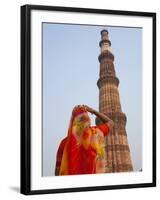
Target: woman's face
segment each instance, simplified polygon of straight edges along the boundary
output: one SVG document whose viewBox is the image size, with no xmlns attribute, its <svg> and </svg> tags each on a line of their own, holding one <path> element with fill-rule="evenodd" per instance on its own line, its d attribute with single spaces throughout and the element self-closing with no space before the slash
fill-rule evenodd
<svg viewBox="0 0 160 200">
<path fill-rule="evenodd" d="M 76 124 L 80 124 L 84 127 L 82 128 L 88 128 L 90 125 L 90 120 L 89 116 L 87 112 L 83 112 L 85 113 L 82 113 L 75 117 L 74 122 L 74 124 L 78 123 Z"/>
</svg>

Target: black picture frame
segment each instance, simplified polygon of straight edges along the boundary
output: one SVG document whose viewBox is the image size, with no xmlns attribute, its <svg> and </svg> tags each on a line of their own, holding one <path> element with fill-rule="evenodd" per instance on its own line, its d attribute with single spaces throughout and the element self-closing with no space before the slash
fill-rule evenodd
<svg viewBox="0 0 160 200">
<path fill-rule="evenodd" d="M 133 188 L 152 187 L 156 187 L 156 13 L 146 12 L 129 11 L 115 10 L 93 9 L 87 8 L 59 7 L 55 6 L 33 5 L 25 5 L 21 7 L 21 148 L 21 169 L 20 192 L 25 195 L 42 194 L 56 193 L 73 192 L 88 191 L 103 190 L 120 189 Z M 55 11 L 72 12 L 94 14 L 107 14 L 112 15 L 133 16 L 150 17 L 153 23 L 152 30 L 152 47 L 153 49 L 152 54 L 153 58 L 152 67 L 152 86 L 153 84 L 152 93 L 152 99 L 153 103 L 152 108 L 152 121 L 153 125 L 152 136 L 152 170 L 152 182 L 148 183 L 143 183 L 119 185 L 111 185 L 88 187 L 67 188 L 34 190 L 31 189 L 31 116 L 31 68 L 31 32 L 31 10 Z"/>
</svg>

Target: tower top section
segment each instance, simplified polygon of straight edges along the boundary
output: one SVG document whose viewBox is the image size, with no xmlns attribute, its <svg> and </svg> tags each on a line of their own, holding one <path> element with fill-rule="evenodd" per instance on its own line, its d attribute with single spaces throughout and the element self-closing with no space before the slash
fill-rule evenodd
<svg viewBox="0 0 160 200">
<path fill-rule="evenodd" d="M 109 39 L 109 34 L 108 30 L 104 29 L 102 30 L 101 31 L 101 42 L 100 40 L 99 45 L 101 48 L 101 52 L 103 52 L 103 51 L 107 50 L 111 52 L 112 52 L 111 47 L 111 41 Z"/>
<path fill-rule="evenodd" d="M 100 40 L 99 44 L 101 51 L 101 53 L 99 58 L 101 59 L 101 57 L 105 57 L 102 55 L 104 55 L 111 58 L 113 60 L 114 60 L 114 56 L 112 52 L 111 45 L 111 41 L 109 39 L 109 34 L 108 30 L 104 29 L 100 31 L 101 35 L 101 42 Z"/>
<path fill-rule="evenodd" d="M 107 33 L 108 35 L 108 30 L 104 29 L 102 30 L 101 31 L 101 36 L 103 33 Z"/>
</svg>

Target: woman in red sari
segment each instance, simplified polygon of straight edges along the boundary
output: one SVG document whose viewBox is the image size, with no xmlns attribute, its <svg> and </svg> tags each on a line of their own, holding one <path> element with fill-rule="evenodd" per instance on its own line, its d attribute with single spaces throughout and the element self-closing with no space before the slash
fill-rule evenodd
<svg viewBox="0 0 160 200">
<path fill-rule="evenodd" d="M 105 137 L 109 132 L 113 125 L 113 121 L 105 115 L 85 105 L 79 105 L 74 108 L 72 114 L 68 131 L 67 137 L 62 140 L 59 146 L 57 153 L 56 167 L 55 171 L 55 175 L 68 175 L 85 174 L 104 173 L 105 171 L 106 160 L 105 155 Z M 96 126 L 91 126 L 89 117 L 88 112 L 96 115 L 104 123 Z"/>
</svg>

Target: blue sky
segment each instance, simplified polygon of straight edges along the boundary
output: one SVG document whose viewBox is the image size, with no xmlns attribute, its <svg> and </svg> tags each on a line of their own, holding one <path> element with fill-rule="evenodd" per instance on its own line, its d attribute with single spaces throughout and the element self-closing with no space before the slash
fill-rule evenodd
<svg viewBox="0 0 160 200">
<path fill-rule="evenodd" d="M 60 142 L 67 134 L 68 127 L 71 114 L 73 107 L 78 104 L 86 104 L 98 110 L 99 101 L 98 100 L 99 91 L 97 85 L 97 81 L 99 77 L 99 65 L 98 56 L 100 53 L 99 42 L 101 38 L 100 32 L 104 27 L 109 31 L 109 35 L 112 45 L 112 51 L 115 57 L 115 66 L 116 74 L 120 81 L 119 90 L 122 110 L 127 116 L 127 122 L 126 129 L 133 162 L 134 170 L 136 171 L 142 168 L 142 29 L 138 28 L 121 27 L 76 25 L 43 23 L 43 175 L 48 176 L 53 175 L 54 171 L 55 161 L 57 149 Z M 95 117 L 91 116 L 93 126 Z"/>
</svg>

